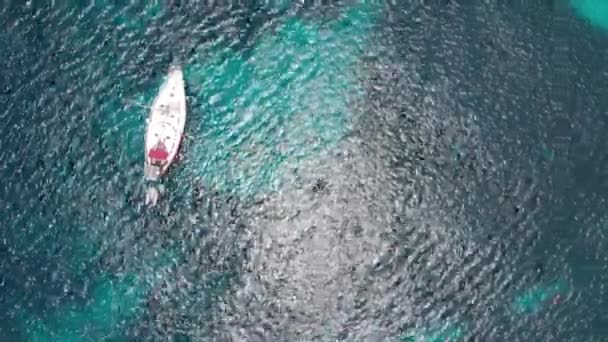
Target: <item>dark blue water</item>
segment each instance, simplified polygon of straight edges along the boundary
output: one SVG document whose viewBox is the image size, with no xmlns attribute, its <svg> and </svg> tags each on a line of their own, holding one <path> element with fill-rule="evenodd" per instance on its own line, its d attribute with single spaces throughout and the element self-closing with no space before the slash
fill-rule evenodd
<svg viewBox="0 0 608 342">
<path fill-rule="evenodd" d="M 320 4 L 281 1 L 198 5 L 175 2 L 154 5 L 57 7 L 16 4 L 0 7 L 0 218 L 0 340 L 5 341 L 478 341 L 602 341 L 608 333 L 606 209 L 606 95 L 608 69 L 603 61 L 608 35 L 563 1 L 544 1 L 534 5 L 439 1 L 399 5 L 369 2 L 327 2 Z M 143 207 L 142 152 L 146 111 L 173 60 L 183 63 L 190 110 L 182 158 L 164 182 L 166 193 L 158 208 Z"/>
</svg>

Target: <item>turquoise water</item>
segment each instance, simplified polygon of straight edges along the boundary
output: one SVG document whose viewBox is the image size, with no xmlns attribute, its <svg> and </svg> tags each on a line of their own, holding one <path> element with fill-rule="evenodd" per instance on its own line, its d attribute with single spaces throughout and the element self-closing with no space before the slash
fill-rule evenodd
<svg viewBox="0 0 608 342">
<path fill-rule="evenodd" d="M 3 147 L 1 158 L 0 214 L 5 223 L 0 240 L 2 278 L 0 341 L 196 341 L 389 340 L 393 341 L 496 340 L 601 340 L 605 317 L 605 251 L 604 127 L 603 64 L 595 53 L 607 46 L 600 2 L 582 1 L 565 6 L 465 5 L 452 2 L 398 6 L 362 1 L 316 4 L 284 1 L 272 3 L 201 6 L 175 2 L 113 7 L 107 4 L 75 7 L 16 5 L 0 7 L 0 54 L 0 112 Z M 171 61 L 183 62 L 190 110 L 182 157 L 163 184 L 167 191 L 159 208 L 143 207 L 142 150 L 146 112 Z"/>
<path fill-rule="evenodd" d="M 357 60 L 365 46 L 365 38 L 373 23 L 374 9 L 371 5 L 361 5 L 346 10 L 341 16 L 323 25 L 299 18 L 289 18 L 278 24 L 274 32 L 262 36 L 254 42 L 254 46 L 243 54 L 229 47 L 216 51 L 197 51 L 190 59 L 185 72 L 194 103 L 192 111 L 205 114 L 197 119 L 192 134 L 203 139 L 193 145 L 191 155 L 187 163 L 187 177 L 198 177 L 222 191 L 234 192 L 243 197 L 263 191 L 276 191 L 280 185 L 281 166 L 285 164 L 294 165 L 298 160 L 319 154 L 333 146 L 349 131 L 352 114 L 348 104 L 361 96 L 356 71 Z"/>
<path fill-rule="evenodd" d="M 586 19 L 591 23 L 603 29 L 608 29 L 608 3 L 604 1 L 598 0 L 571 0 L 571 5 L 577 12 L 582 17 Z"/>
</svg>

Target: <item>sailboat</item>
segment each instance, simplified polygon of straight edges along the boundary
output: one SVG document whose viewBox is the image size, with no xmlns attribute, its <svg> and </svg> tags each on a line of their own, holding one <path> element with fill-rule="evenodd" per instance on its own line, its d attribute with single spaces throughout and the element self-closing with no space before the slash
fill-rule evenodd
<svg viewBox="0 0 608 342">
<path fill-rule="evenodd" d="M 145 138 L 145 153 L 144 176 L 145 180 L 151 182 L 157 182 L 165 175 L 177 156 L 184 133 L 187 112 L 186 103 L 185 83 L 182 68 L 178 65 L 171 65 L 168 74 L 151 106 L 147 123 Z M 148 188 L 146 196 L 146 203 L 154 205 L 159 199 L 159 190 L 153 185 Z"/>
</svg>

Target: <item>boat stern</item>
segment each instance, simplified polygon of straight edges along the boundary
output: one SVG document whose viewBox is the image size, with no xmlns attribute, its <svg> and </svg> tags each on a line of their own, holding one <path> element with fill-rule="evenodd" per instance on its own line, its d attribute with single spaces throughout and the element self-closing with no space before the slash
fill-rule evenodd
<svg viewBox="0 0 608 342">
<path fill-rule="evenodd" d="M 175 77 L 177 76 L 181 78 L 183 77 L 183 70 L 181 65 L 179 64 L 174 64 L 170 65 L 168 73 L 169 75 L 169 77 Z"/>
<path fill-rule="evenodd" d="M 162 174 L 162 170 L 161 170 L 160 166 L 153 165 L 146 163 L 145 162 L 144 169 L 144 178 L 149 181 L 158 181 L 160 178 Z"/>
</svg>

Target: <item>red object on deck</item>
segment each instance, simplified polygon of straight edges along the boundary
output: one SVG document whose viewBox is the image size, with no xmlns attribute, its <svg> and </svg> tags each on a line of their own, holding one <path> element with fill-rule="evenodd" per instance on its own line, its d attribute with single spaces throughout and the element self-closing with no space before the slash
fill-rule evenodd
<svg viewBox="0 0 608 342">
<path fill-rule="evenodd" d="M 163 143 L 161 142 L 154 147 L 150 150 L 148 156 L 152 159 L 160 160 L 164 161 L 168 158 L 169 154 L 166 149 Z"/>
</svg>

